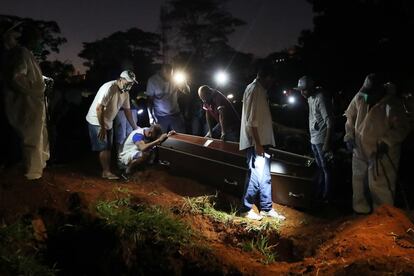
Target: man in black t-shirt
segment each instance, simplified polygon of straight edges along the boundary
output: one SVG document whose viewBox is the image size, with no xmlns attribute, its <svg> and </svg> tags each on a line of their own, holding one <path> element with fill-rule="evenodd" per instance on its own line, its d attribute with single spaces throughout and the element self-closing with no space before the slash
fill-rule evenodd
<svg viewBox="0 0 414 276">
<path fill-rule="evenodd" d="M 206 118 L 209 130 L 206 136 L 213 138 L 217 138 L 220 134 L 220 139 L 225 141 L 229 141 L 238 142 L 240 134 L 240 118 L 238 114 L 233 106 L 225 96 L 220 92 L 205 85 L 199 88 L 198 91 L 199 96 L 203 103 L 203 108 L 206 112 Z M 212 128 L 212 119 L 216 120 L 216 125 Z"/>
</svg>

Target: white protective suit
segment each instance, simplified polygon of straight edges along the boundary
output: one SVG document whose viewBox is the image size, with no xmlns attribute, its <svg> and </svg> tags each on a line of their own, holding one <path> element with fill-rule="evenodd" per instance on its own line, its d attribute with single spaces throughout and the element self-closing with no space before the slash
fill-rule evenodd
<svg viewBox="0 0 414 276">
<path fill-rule="evenodd" d="M 357 93 L 349 105 L 345 113 L 347 120 L 345 127 L 346 132 L 344 140 L 346 142 L 352 139 L 356 142 L 353 152 L 352 168 L 353 174 L 352 184 L 353 186 L 353 208 L 355 212 L 362 213 L 369 213 L 371 210 L 371 201 L 374 209 L 383 204 L 388 204 L 393 205 L 400 154 L 400 147 L 402 142 L 408 134 L 409 130 L 408 120 L 403 110 L 403 106 L 401 101 L 393 95 L 389 94 L 385 95 L 380 101 L 370 108 L 363 98 L 361 93 Z M 388 153 L 381 158 L 377 158 L 377 145 L 382 142 L 388 144 Z M 366 197 L 368 187 L 371 200 Z"/>
<path fill-rule="evenodd" d="M 44 97 L 45 85 L 40 67 L 32 53 L 27 49 L 23 47 L 15 47 L 8 52 L 4 69 L 5 75 L 5 110 L 10 123 L 22 139 L 22 150 L 25 168 L 25 176 L 29 179 L 37 179 L 41 177 L 47 161 L 49 158 L 49 149 L 48 136 L 46 126 L 46 113 L 44 101 Z"/>
</svg>

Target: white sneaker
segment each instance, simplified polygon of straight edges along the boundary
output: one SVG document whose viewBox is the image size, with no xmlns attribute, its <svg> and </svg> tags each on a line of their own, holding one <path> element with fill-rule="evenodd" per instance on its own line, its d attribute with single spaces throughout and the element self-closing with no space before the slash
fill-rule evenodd
<svg viewBox="0 0 414 276">
<path fill-rule="evenodd" d="M 276 211 L 273 209 L 269 210 L 271 211 L 260 211 L 260 215 L 264 217 L 269 217 L 274 218 L 280 220 L 285 220 L 286 218 L 286 217 L 280 214 Z"/>
<path fill-rule="evenodd" d="M 264 218 L 260 215 L 256 213 L 251 209 L 251 210 L 247 211 L 249 212 L 241 213 L 241 215 L 242 217 L 250 219 L 259 221 L 263 219 Z"/>
</svg>

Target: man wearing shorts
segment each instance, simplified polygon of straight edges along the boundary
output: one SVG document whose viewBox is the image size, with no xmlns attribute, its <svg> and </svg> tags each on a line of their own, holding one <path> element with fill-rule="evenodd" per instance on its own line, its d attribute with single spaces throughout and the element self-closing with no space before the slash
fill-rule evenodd
<svg viewBox="0 0 414 276">
<path fill-rule="evenodd" d="M 87 122 L 88 122 L 89 134 L 93 151 L 99 152 L 99 158 L 102 169 L 102 178 L 113 180 L 120 178 L 110 171 L 111 152 L 113 139 L 113 121 L 121 107 L 123 108 L 127 120 L 134 130 L 138 128 L 132 117 L 130 108 L 129 93 L 128 93 L 134 83 L 136 83 L 135 74 L 131 71 L 127 70 L 122 72 L 120 76 L 117 80 L 110 81 L 102 85 L 97 93 L 86 117 Z"/>
</svg>

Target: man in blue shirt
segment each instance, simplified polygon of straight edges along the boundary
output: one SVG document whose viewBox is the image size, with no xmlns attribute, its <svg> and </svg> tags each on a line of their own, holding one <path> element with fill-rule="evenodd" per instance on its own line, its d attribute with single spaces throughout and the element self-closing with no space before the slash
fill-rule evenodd
<svg viewBox="0 0 414 276">
<path fill-rule="evenodd" d="M 173 72 L 172 66 L 168 64 L 163 64 L 160 71 L 149 78 L 147 85 L 147 90 L 145 93 L 149 98 L 149 102 L 148 102 L 151 115 L 156 123 L 160 124 L 163 133 L 165 133 L 171 130 L 183 133 L 185 132 L 185 126 L 178 102 L 179 92 L 189 94 L 190 90 L 188 85 L 186 83 L 181 85 L 174 84 L 172 80 Z"/>
</svg>

